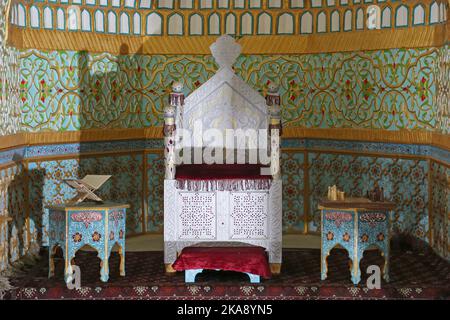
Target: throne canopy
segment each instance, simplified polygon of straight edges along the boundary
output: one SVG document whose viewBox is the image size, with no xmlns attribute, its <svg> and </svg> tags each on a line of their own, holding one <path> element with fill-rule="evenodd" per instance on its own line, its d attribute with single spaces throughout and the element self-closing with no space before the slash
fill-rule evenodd
<svg viewBox="0 0 450 320">
<path fill-rule="evenodd" d="M 219 69 L 216 74 L 187 97 L 179 119 L 182 128 L 192 131 L 194 131 L 194 124 L 201 122 L 203 132 L 208 129 L 216 129 L 222 132 L 224 138 L 226 129 L 240 129 L 244 130 L 251 129 L 255 130 L 268 128 L 268 113 L 265 98 L 257 91 L 251 87 L 235 73 L 232 67 L 241 52 L 241 47 L 231 36 L 225 35 L 220 37 L 217 41 L 210 46 L 211 53 L 219 66 Z"/>
</svg>

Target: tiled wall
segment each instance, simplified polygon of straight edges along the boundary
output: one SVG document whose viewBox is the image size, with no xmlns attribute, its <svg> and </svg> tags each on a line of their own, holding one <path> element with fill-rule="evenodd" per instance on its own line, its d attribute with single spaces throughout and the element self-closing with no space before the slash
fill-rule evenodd
<svg viewBox="0 0 450 320">
<path fill-rule="evenodd" d="M 12 160 L 18 158 L 14 155 L 20 156 L 24 150 L 10 150 L 5 152 L 0 152 L 0 271 L 5 270 L 9 263 L 15 261 L 27 251 L 28 235 L 27 231 L 25 218 L 24 205 L 23 167 L 20 162 L 16 163 Z M 18 51 L 6 45 L 6 9 L 8 1 L 0 0 L 0 137 L 17 133 L 19 129 L 19 114 L 18 91 L 19 76 L 18 69 Z M 13 221 L 7 222 L 6 217 L 12 217 Z M 8 162 L 7 166 L 1 165 Z"/>
<path fill-rule="evenodd" d="M 448 223 L 446 216 L 448 205 L 448 185 L 450 152 L 430 146 L 303 139 L 286 139 L 282 141 L 283 217 L 283 233 L 317 233 L 320 228 L 319 213 L 317 209 L 317 200 L 324 196 L 329 185 L 336 184 L 349 195 L 361 196 L 377 182 L 385 189 L 386 195 L 397 203 L 394 218 L 394 232 L 412 235 L 435 246 L 437 252 L 443 256 L 448 256 Z M 73 191 L 61 179 L 82 177 L 89 173 L 112 174 L 113 178 L 98 192 L 105 199 L 129 203 L 131 207 L 128 212 L 127 227 L 129 236 L 145 232 L 161 233 L 163 225 L 163 192 L 164 166 L 161 139 L 119 142 L 37 146 L 27 148 L 24 152 L 27 184 L 16 184 L 10 207 L 18 208 L 25 202 L 24 193 L 29 192 L 29 219 L 39 232 L 33 235 L 42 244 L 46 244 L 47 221 L 48 217 L 44 206 L 53 203 L 60 203 L 74 195 Z M 17 211 L 17 216 L 27 217 L 27 212 Z"/>
<path fill-rule="evenodd" d="M 430 190 L 431 206 L 430 206 L 432 214 L 430 217 L 430 225 L 432 237 L 432 245 L 435 251 L 443 257 L 450 258 L 450 226 L 449 222 L 450 204 L 450 167 L 439 162 L 431 161 L 430 174 L 430 184 L 431 188 Z"/>
<path fill-rule="evenodd" d="M 445 134 L 450 134 L 450 66 L 450 46 L 447 42 L 447 44 L 440 48 L 439 47 L 437 62 L 436 66 L 437 68 L 436 72 L 437 86 L 437 96 L 436 100 L 437 108 L 437 129 Z"/>
<path fill-rule="evenodd" d="M 18 91 L 19 76 L 18 69 L 18 51 L 6 45 L 7 30 L 6 27 L 6 10 L 8 1 L 4 0 L 0 0 L 0 136 L 12 134 L 16 133 L 19 129 L 19 114 Z"/>
<path fill-rule="evenodd" d="M 25 185 L 26 179 L 26 174 L 23 164 L 19 162 L 17 163 L 12 163 L 7 166 L 0 168 L 0 217 L 9 217 L 13 219 L 7 223 L 0 220 L 0 271 L 6 269 L 8 264 L 16 261 L 28 251 L 30 241 L 36 241 L 36 234 L 32 224 L 27 221 L 27 199 L 26 201 L 27 190 Z"/>
<path fill-rule="evenodd" d="M 438 62 L 444 53 L 438 48 L 400 49 L 347 53 L 291 55 L 270 56 L 264 55 L 241 56 L 234 68 L 245 81 L 264 93 L 269 82 L 279 83 L 282 102 L 282 115 L 286 126 L 297 126 L 311 128 L 363 128 L 396 130 L 401 129 L 417 129 L 432 130 L 436 127 L 438 110 L 436 100 Z M 182 80 L 185 85 L 185 93 L 189 94 L 213 75 L 218 68 L 211 56 L 175 55 L 140 55 L 118 56 L 68 51 L 41 52 L 34 50 L 27 50 L 20 53 L 20 79 L 21 125 L 25 131 L 53 130 L 60 131 L 99 128 L 140 128 L 162 125 L 162 109 L 172 80 Z"/>
</svg>

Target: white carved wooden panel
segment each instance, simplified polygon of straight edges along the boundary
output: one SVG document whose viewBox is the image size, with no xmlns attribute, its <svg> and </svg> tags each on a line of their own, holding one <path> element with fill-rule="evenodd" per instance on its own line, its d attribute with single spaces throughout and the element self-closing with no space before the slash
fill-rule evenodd
<svg viewBox="0 0 450 320">
<path fill-rule="evenodd" d="M 178 231 L 178 239 L 190 239 L 213 240 L 216 238 L 216 196 L 214 192 L 179 192 L 179 206 Z"/>
<path fill-rule="evenodd" d="M 229 225 L 230 231 L 230 239 L 264 239 L 268 238 L 268 223 L 267 206 L 268 192 L 237 192 L 235 193 L 231 193 L 230 198 L 230 221 Z"/>
</svg>

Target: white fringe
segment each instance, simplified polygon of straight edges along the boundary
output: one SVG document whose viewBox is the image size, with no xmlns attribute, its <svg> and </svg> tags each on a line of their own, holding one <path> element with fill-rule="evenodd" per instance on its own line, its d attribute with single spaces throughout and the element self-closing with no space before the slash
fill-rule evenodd
<svg viewBox="0 0 450 320">
<path fill-rule="evenodd" d="M 197 192 L 201 191 L 205 192 L 224 191 L 235 191 L 258 190 L 269 190 L 271 185 L 271 179 L 234 179 L 212 180 L 200 180 L 180 179 L 176 179 L 176 188 L 180 190 L 184 190 Z"/>
</svg>

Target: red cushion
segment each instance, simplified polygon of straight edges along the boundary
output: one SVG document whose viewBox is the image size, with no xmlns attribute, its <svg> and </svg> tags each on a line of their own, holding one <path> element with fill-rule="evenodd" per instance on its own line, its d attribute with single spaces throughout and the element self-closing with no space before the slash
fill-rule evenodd
<svg viewBox="0 0 450 320">
<path fill-rule="evenodd" d="M 271 273 L 264 247 L 253 247 L 185 247 L 173 265 L 173 268 L 178 271 L 194 269 L 200 269 L 233 271 L 249 273 L 261 276 L 265 278 L 271 278 Z"/>
<path fill-rule="evenodd" d="M 237 179 L 265 179 L 270 178 L 270 175 L 261 175 L 261 170 L 264 166 L 257 164 L 213 164 L 209 165 L 203 164 L 194 164 L 190 165 L 181 165 L 176 167 L 176 179 L 205 180 Z"/>
</svg>

